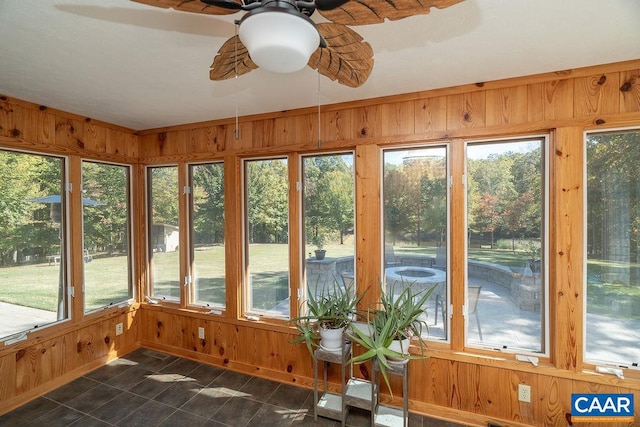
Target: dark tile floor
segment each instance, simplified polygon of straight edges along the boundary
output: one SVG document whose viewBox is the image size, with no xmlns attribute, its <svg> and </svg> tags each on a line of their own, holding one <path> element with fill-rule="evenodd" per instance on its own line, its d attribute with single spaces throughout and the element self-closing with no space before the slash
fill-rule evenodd
<svg viewBox="0 0 640 427">
<path fill-rule="evenodd" d="M 135 351 L 0 417 L 0 426 L 175 426 L 267 426 L 271 427 L 316 425 L 321 426 L 340 426 L 339 422 L 320 417 L 313 419 L 313 391 L 306 389 L 250 376 L 143 348 Z M 348 416 L 347 425 L 353 427 L 370 426 L 370 412 L 353 409 Z M 453 427 L 453 424 L 411 414 L 409 427 L 433 426 Z"/>
</svg>

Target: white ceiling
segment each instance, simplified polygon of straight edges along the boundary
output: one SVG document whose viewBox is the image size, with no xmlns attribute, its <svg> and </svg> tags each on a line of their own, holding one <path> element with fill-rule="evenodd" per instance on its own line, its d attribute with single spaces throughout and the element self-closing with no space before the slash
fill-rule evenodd
<svg viewBox="0 0 640 427">
<path fill-rule="evenodd" d="M 468 0 L 448 8 L 394 22 L 354 27 L 373 47 L 375 64 L 369 80 L 359 88 L 349 88 L 325 78 L 308 68 L 293 74 L 276 74 L 258 69 L 236 79 L 217 82 L 209 81 L 209 67 L 219 47 L 235 33 L 233 22 L 241 13 L 223 17 L 187 13 L 147 6 L 125 0 L 0 0 L 0 94 L 139 130 L 231 117 L 246 115 L 304 107 L 418 91 L 640 58 L 640 0 Z M 319 22 L 323 19 L 315 14 L 313 18 Z"/>
</svg>

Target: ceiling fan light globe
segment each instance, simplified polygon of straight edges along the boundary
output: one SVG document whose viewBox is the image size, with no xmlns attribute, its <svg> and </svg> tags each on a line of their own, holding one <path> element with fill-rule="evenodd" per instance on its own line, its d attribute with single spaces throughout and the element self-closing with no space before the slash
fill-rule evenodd
<svg viewBox="0 0 640 427">
<path fill-rule="evenodd" d="M 260 67 L 272 72 L 287 73 L 298 71 L 306 66 L 311 55 L 320 45 L 320 36 L 313 22 L 306 17 L 288 12 L 272 11 L 265 11 L 261 13 L 249 13 L 242 19 L 239 30 L 239 38 L 246 47 L 253 62 Z"/>
</svg>

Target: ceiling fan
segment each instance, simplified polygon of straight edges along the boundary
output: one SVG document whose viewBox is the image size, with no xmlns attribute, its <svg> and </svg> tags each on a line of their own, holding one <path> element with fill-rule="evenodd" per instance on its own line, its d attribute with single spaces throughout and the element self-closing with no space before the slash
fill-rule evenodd
<svg viewBox="0 0 640 427">
<path fill-rule="evenodd" d="M 464 0 L 131 0 L 143 4 L 189 12 L 216 15 L 225 15 L 245 11 L 244 15 L 238 22 L 238 34 L 230 38 L 222 45 L 214 59 L 210 72 L 210 80 L 222 80 L 245 74 L 259 66 L 275 72 L 290 72 L 297 71 L 307 65 L 327 77 L 349 87 L 358 87 L 365 83 L 373 68 L 373 49 L 363 38 L 347 26 L 381 23 L 386 19 L 397 20 L 420 14 L 428 14 L 432 6 L 441 9 L 454 5 Z M 331 23 L 316 23 L 309 18 L 316 10 Z"/>
</svg>

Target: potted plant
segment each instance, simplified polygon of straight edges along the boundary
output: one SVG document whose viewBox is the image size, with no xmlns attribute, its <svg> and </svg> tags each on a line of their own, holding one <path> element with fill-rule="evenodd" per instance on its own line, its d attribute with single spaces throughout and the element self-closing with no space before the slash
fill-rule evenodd
<svg viewBox="0 0 640 427">
<path fill-rule="evenodd" d="M 380 372 L 391 392 L 387 371 L 391 368 L 390 363 L 405 363 L 410 359 L 425 358 L 424 349 L 426 345 L 422 337 L 423 333 L 427 330 L 427 324 L 421 317 L 424 313 L 424 307 L 428 299 L 437 286 L 425 290 L 415 291 L 412 284 L 403 283 L 401 292 L 397 296 L 394 292 L 395 285 L 391 287 L 388 292 L 381 292 L 381 299 L 380 308 L 371 310 L 366 314 L 371 325 L 370 333 L 358 328 L 352 328 L 349 334 L 350 339 L 362 346 L 365 351 L 360 355 L 352 358 L 351 363 L 362 363 L 377 357 Z M 410 355 L 408 350 L 411 338 L 417 339 L 420 350 L 420 355 Z"/>
<path fill-rule="evenodd" d="M 335 282 L 332 287 L 324 287 L 319 295 L 310 294 L 305 302 L 307 307 L 307 315 L 297 317 L 291 320 L 298 330 L 299 336 L 291 342 L 295 343 L 304 342 L 312 356 L 314 347 L 319 345 L 326 350 L 335 351 L 341 349 L 345 329 L 349 326 L 357 305 L 362 298 L 363 294 L 357 295 L 352 285 L 344 287 Z"/>
<path fill-rule="evenodd" d="M 317 232 L 313 239 L 313 243 L 316 247 L 315 254 L 316 259 L 319 260 L 323 260 L 325 256 L 326 252 L 326 250 L 322 248 L 324 247 L 325 239 L 323 234 L 319 232 Z"/>
<path fill-rule="evenodd" d="M 527 255 L 528 253 L 527 265 L 531 272 L 535 273 L 540 272 L 541 266 L 540 252 L 541 250 L 540 244 L 534 241 L 530 241 L 527 245 L 526 250 Z"/>
</svg>

